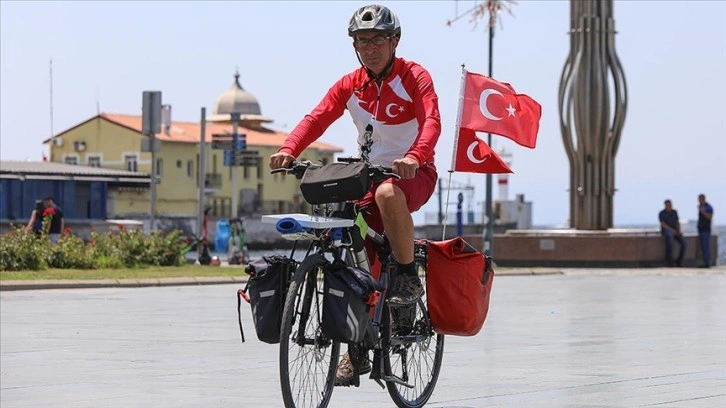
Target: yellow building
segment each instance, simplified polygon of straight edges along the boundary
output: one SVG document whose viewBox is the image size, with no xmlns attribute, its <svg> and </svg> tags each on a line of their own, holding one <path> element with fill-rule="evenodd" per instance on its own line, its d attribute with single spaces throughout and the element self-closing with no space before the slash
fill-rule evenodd
<svg viewBox="0 0 726 408">
<path fill-rule="evenodd" d="M 265 128 L 263 124 L 272 121 L 261 115 L 257 99 L 240 87 L 237 73 L 232 87 L 218 98 L 215 110 L 206 125 L 205 165 L 206 169 L 205 194 L 213 216 L 224 218 L 231 217 L 231 188 L 232 172 L 237 170 L 239 214 L 304 211 L 297 179 L 279 174 L 270 174 L 267 157 L 276 152 L 288 134 Z M 143 141 L 150 138 L 142 134 L 142 115 L 101 113 L 43 142 L 50 146 L 50 161 L 151 173 L 151 152 L 142 151 Z M 174 121 L 163 125 L 161 133 L 154 135 L 161 145 L 156 155 L 157 196 L 156 211 L 158 218 L 194 218 L 198 210 L 198 200 L 201 127 L 200 123 Z M 221 123 L 231 108 L 240 114 L 238 134 L 246 134 L 247 150 L 257 151 L 262 160 L 254 167 L 227 167 L 223 165 L 223 150 L 211 150 L 212 135 L 232 135 L 232 123 Z M 150 218 L 150 189 L 145 188 L 110 190 L 107 207 L 108 218 Z M 343 151 L 338 147 L 316 141 L 299 158 L 313 161 L 332 162 L 334 153 Z"/>
</svg>

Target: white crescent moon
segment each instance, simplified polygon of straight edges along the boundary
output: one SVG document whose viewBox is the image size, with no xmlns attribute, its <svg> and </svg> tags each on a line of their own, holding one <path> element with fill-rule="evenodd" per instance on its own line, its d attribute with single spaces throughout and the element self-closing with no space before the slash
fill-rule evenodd
<svg viewBox="0 0 726 408">
<path fill-rule="evenodd" d="M 399 106 L 394 103 L 390 103 L 386 108 L 386 113 L 389 117 L 393 118 L 399 115 L 398 114 L 394 115 L 390 112 L 391 107 L 394 106 Z"/>
<path fill-rule="evenodd" d="M 478 142 L 475 141 L 468 147 L 467 152 L 467 157 L 471 162 L 476 163 L 480 163 L 484 162 L 487 158 L 487 157 L 482 158 L 484 159 L 476 159 L 474 156 L 474 149 L 478 146 Z"/>
<path fill-rule="evenodd" d="M 480 109 L 482 113 L 487 119 L 497 121 L 503 119 L 494 115 L 488 110 L 487 105 L 487 100 L 490 95 L 495 94 L 500 96 L 504 96 L 498 91 L 493 89 L 485 89 L 480 96 Z"/>
</svg>

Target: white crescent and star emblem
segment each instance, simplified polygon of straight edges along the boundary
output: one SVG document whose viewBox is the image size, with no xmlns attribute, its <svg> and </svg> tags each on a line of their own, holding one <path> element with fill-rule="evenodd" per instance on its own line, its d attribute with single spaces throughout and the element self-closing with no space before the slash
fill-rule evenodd
<svg viewBox="0 0 726 408">
<path fill-rule="evenodd" d="M 492 95 L 498 95 L 503 97 L 502 93 L 494 89 L 488 89 L 483 90 L 480 96 L 479 105 L 483 116 L 490 120 L 497 121 L 503 119 L 495 115 L 490 112 L 487 106 L 487 102 L 488 98 Z M 510 102 L 508 106 L 505 110 L 508 112 L 508 117 L 514 117 L 516 110 Z"/>
<path fill-rule="evenodd" d="M 399 113 L 404 111 L 404 108 L 394 103 L 391 103 L 387 105 L 385 110 L 387 115 L 392 118 L 396 117 Z M 395 115 L 391 113 L 391 108 L 393 108 L 394 107 L 399 107 L 397 108 L 397 112 Z"/>
<path fill-rule="evenodd" d="M 478 159 L 474 157 L 474 150 L 477 146 L 479 142 L 475 141 L 467 148 L 467 157 L 471 162 L 479 164 L 479 163 L 483 163 L 488 157 L 488 156 L 481 159 Z"/>
</svg>

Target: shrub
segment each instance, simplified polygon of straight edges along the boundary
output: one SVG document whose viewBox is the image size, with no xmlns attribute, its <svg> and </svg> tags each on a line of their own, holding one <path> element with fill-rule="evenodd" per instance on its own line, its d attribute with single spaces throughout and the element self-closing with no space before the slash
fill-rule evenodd
<svg viewBox="0 0 726 408">
<path fill-rule="evenodd" d="M 186 263 L 182 252 L 186 244 L 180 239 L 181 231 L 174 231 L 170 233 L 156 232 L 147 235 L 140 231 L 130 231 L 123 229 L 119 232 L 98 233 L 92 232 L 88 244 L 74 234 L 63 234 L 55 245 L 51 244 L 46 233 L 39 235 L 26 232 L 22 228 L 15 228 L 0 238 L 0 270 L 39 270 L 49 268 L 104 269 L 113 268 L 155 266 L 177 266 Z"/>
<path fill-rule="evenodd" d="M 94 260 L 96 269 L 114 269 L 123 267 L 122 252 L 119 243 L 119 238 L 117 234 L 104 233 L 100 234 L 96 232 L 92 232 L 89 241 L 88 246 Z"/>
<path fill-rule="evenodd" d="M 50 252 L 50 243 L 46 234 L 38 235 L 26 232 L 23 227 L 15 227 L 0 237 L 0 270 L 16 271 L 19 270 L 42 270 L 48 267 L 47 263 L 48 255 Z"/>
<path fill-rule="evenodd" d="M 56 244 L 50 246 L 50 253 L 48 257 L 48 266 L 53 268 L 70 269 L 94 269 L 94 263 L 93 252 L 88 249 L 82 239 L 72 234 L 65 234 L 61 236 Z"/>
</svg>

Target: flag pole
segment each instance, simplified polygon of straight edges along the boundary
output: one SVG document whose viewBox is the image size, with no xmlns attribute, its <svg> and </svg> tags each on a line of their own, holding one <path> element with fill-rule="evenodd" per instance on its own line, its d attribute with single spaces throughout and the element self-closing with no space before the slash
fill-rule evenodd
<svg viewBox="0 0 726 408">
<path fill-rule="evenodd" d="M 448 185 L 446 198 L 446 202 L 444 214 L 443 225 L 442 237 L 442 241 L 446 239 L 446 228 L 448 221 L 448 211 L 450 191 L 451 190 L 452 176 L 454 172 L 453 170 L 449 170 Z"/>
<path fill-rule="evenodd" d="M 460 125 L 462 116 L 464 95 L 466 73 L 465 64 L 461 64 L 462 72 L 461 76 L 460 93 L 457 117 L 455 128 L 455 135 L 452 153 L 451 167 L 449 171 L 449 176 L 445 209 L 444 214 L 444 221 L 442 236 L 442 240 L 445 240 L 446 229 L 448 216 L 448 211 L 450 191 L 451 190 L 452 176 L 455 170 L 456 164 L 456 155 L 458 143 Z"/>
</svg>

